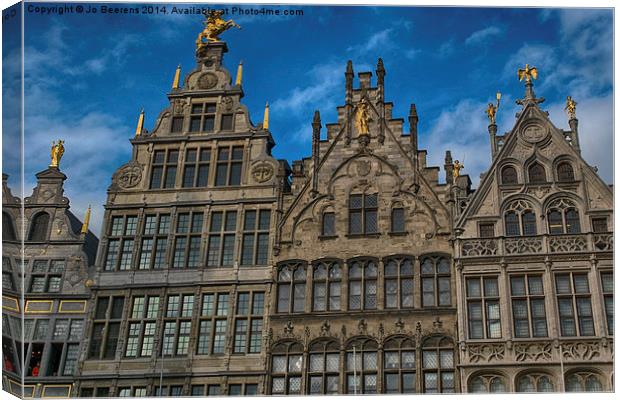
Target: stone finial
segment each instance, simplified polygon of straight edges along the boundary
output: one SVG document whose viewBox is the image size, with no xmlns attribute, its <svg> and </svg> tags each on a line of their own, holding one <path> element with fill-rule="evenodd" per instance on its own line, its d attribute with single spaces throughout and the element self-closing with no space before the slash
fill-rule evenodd
<svg viewBox="0 0 620 400">
<path fill-rule="evenodd" d="M 239 63 L 237 70 L 236 80 L 235 81 L 235 85 L 240 85 L 242 84 L 243 68 L 243 63 L 242 59 Z"/>
<path fill-rule="evenodd" d="M 181 70 L 181 64 L 178 64 L 175 73 L 172 86 L 172 89 L 178 89 L 179 87 L 180 78 Z"/>
<path fill-rule="evenodd" d="M 384 78 L 386 73 L 383 62 L 382 58 L 378 58 L 376 73 L 377 75 L 377 82 L 379 86 L 383 86 L 384 82 Z"/>
<path fill-rule="evenodd" d="M 136 129 L 135 133 L 135 137 L 140 137 L 144 129 L 144 108 L 142 108 L 140 113 Z"/>
<path fill-rule="evenodd" d="M 91 212 L 91 205 L 89 205 L 85 215 L 83 224 L 81 229 L 81 233 L 84 234 L 88 233 L 89 224 L 90 220 Z"/>
</svg>

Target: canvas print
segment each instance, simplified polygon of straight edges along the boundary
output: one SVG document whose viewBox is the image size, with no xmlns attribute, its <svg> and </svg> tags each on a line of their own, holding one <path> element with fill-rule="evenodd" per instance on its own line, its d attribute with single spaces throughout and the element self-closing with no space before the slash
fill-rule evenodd
<svg viewBox="0 0 620 400">
<path fill-rule="evenodd" d="M 598 8 L 522 8 L 186 3 L 21 2 L 3 9 L 2 226 L 2 390 L 20 398 L 301 395 L 452 394 L 532 392 L 614 392 L 613 165 L 613 9 Z"/>
</svg>

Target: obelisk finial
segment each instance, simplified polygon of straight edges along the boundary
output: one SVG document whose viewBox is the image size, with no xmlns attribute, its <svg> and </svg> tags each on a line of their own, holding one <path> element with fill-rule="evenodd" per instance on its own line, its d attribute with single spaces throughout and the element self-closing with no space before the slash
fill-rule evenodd
<svg viewBox="0 0 620 400">
<path fill-rule="evenodd" d="M 236 80 L 235 83 L 237 85 L 241 85 L 242 83 L 243 67 L 243 63 L 242 59 L 239 63 L 237 70 Z"/>
<path fill-rule="evenodd" d="M 172 88 L 173 89 L 178 89 L 179 87 L 180 77 L 181 69 L 181 65 L 179 64 L 176 69 L 173 81 Z"/>
<path fill-rule="evenodd" d="M 91 205 L 89 205 L 87 210 L 85 214 L 84 221 L 82 226 L 81 231 L 82 234 L 86 234 L 88 232 L 89 224 L 91 213 Z"/>
<path fill-rule="evenodd" d="M 266 102 L 264 113 L 263 124 L 263 129 L 267 130 L 268 128 L 269 130 L 269 104 L 270 103 Z"/>
<path fill-rule="evenodd" d="M 144 126 L 144 110 L 142 107 L 140 114 L 136 129 L 135 136 L 135 137 L 139 137 L 142 134 Z"/>
</svg>

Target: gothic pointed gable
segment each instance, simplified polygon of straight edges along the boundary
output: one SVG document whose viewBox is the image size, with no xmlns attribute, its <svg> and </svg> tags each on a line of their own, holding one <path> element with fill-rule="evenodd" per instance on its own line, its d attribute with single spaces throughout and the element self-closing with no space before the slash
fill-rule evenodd
<svg viewBox="0 0 620 400">
<path fill-rule="evenodd" d="M 538 234 L 548 233 L 549 229 L 544 219 L 554 198 L 575 198 L 580 211 L 581 231 L 590 231 L 593 216 L 599 214 L 610 217 L 613 209 L 613 202 L 611 190 L 581 156 L 579 147 L 576 118 L 569 121 L 572 130 L 565 131 L 556 127 L 539 105 L 544 99 L 538 99 L 526 90 L 526 98 L 517 102 L 523 105 L 523 109 L 518 113 L 514 127 L 504 136 L 495 137 L 496 126 L 492 123 L 489 127 L 493 143 L 497 142 L 498 147 L 490 167 L 466 208 L 457 220 L 456 228 L 462 231 L 462 237 L 476 237 L 480 232 L 480 224 L 493 225 L 494 235 L 502 236 L 507 234 L 503 218 L 514 199 L 524 199 L 532 207 L 535 214 L 539 216 L 536 230 Z"/>
<path fill-rule="evenodd" d="M 403 132 L 403 119 L 392 118 L 392 104 L 384 101 L 382 81 L 375 87 L 370 86 L 371 72 L 359 73 L 360 89 L 352 89 L 347 78 L 346 104 L 338 108 L 338 121 L 327 125 L 327 139 L 320 140 L 320 117 L 315 116 L 313 127 L 313 156 L 293 163 L 292 192 L 286 197 L 279 226 L 280 246 L 309 247 L 314 241 L 307 238 L 317 238 L 322 235 L 323 214 L 332 212 L 336 214 L 335 229 L 344 239 L 351 227 L 347 221 L 348 210 L 351 205 L 352 196 L 377 196 L 377 231 L 372 234 L 387 234 L 391 230 L 390 211 L 394 208 L 403 208 L 410 235 L 420 242 L 437 235 L 448 234 L 451 228 L 449 213 L 445 205 L 445 185 L 438 185 L 437 169 L 425 167 L 425 152 L 417 151 L 417 140 Z"/>
</svg>

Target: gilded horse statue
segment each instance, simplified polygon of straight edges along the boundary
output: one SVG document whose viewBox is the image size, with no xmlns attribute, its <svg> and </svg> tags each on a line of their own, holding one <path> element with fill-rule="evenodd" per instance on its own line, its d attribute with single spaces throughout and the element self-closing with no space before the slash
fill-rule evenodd
<svg viewBox="0 0 620 400">
<path fill-rule="evenodd" d="M 197 49 L 205 45 L 204 38 L 209 42 L 220 42 L 219 35 L 230 28 L 235 27 L 241 30 L 241 27 L 232 20 L 225 21 L 222 17 L 224 11 L 218 10 L 211 10 L 204 22 L 205 27 L 202 32 L 199 33 L 196 43 Z"/>
</svg>

